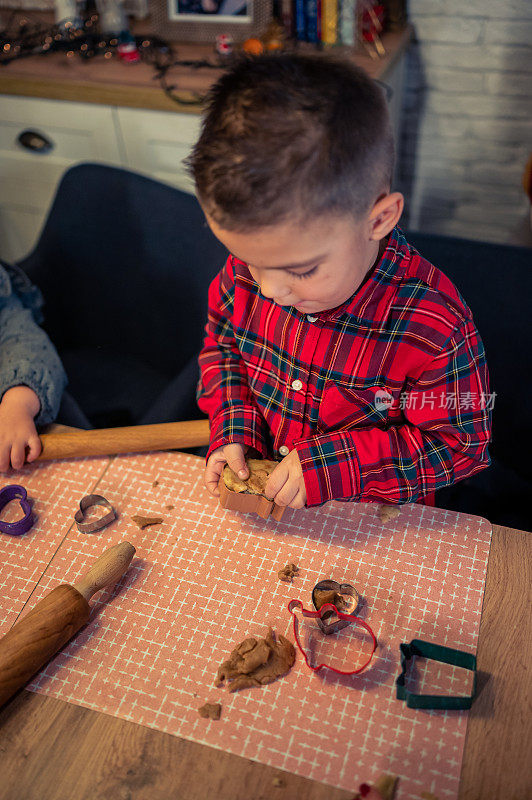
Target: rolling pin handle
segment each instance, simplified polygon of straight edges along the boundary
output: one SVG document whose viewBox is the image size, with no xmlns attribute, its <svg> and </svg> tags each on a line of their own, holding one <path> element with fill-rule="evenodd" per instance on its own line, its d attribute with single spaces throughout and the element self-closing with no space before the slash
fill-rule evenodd
<svg viewBox="0 0 532 800">
<path fill-rule="evenodd" d="M 131 543 L 124 541 L 106 550 L 94 563 L 88 573 L 73 587 L 88 601 L 98 591 L 117 582 L 127 570 L 136 551 Z"/>
</svg>

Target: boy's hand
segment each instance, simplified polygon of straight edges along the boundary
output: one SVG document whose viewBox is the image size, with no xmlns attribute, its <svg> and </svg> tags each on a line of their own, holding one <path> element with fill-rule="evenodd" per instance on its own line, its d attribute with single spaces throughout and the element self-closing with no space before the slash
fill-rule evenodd
<svg viewBox="0 0 532 800">
<path fill-rule="evenodd" d="M 307 499 L 305 486 L 302 469 L 298 454 L 296 450 L 292 450 L 279 464 L 270 475 L 265 488 L 265 494 L 268 499 L 274 500 L 277 505 L 282 506 L 286 506 L 299 509 L 304 507 Z"/>
<path fill-rule="evenodd" d="M 42 447 L 35 427 L 34 420 L 40 409 L 40 401 L 35 392 L 27 386 L 21 385 L 8 389 L 4 394 L 0 403 L 0 471 L 7 471 L 11 465 L 15 469 L 20 469 L 26 460 L 31 463 L 40 454 Z M 26 457 L 26 448 L 30 449 Z"/>
<path fill-rule="evenodd" d="M 234 443 L 217 449 L 212 452 L 207 461 L 205 473 L 205 485 L 209 492 L 215 496 L 219 496 L 218 484 L 220 476 L 226 463 L 243 481 L 249 477 L 249 471 L 245 459 L 245 455 L 249 448 L 240 444 Z"/>
</svg>

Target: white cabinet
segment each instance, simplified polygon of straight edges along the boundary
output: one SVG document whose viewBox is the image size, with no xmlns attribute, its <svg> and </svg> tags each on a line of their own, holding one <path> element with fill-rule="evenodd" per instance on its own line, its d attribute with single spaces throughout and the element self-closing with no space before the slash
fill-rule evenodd
<svg viewBox="0 0 532 800">
<path fill-rule="evenodd" d="M 132 169 L 149 175 L 161 181 L 169 183 L 184 191 L 194 192 L 193 182 L 186 172 L 183 161 L 189 154 L 193 145 L 199 136 L 201 119 L 199 115 L 123 108 L 118 108 L 117 112 L 127 165 Z"/>
<path fill-rule="evenodd" d="M 121 166 L 143 173 L 187 191 L 194 191 L 182 162 L 190 151 L 199 133 L 200 115 L 118 108 L 93 104 L 0 95 L 0 257 L 8 261 L 18 260 L 30 251 L 37 239 L 61 176 L 73 164 L 85 161 L 98 162 Z M 27 130 L 44 139 L 52 145 L 45 151 L 29 150 L 19 139 Z M 29 145 L 34 143 L 30 135 Z"/>
<path fill-rule="evenodd" d="M 34 244 L 60 178 L 68 167 L 80 161 L 98 161 L 113 164 L 123 164 L 123 158 L 116 130 L 115 116 L 111 107 L 40 99 L 0 96 L 0 257 L 13 261 L 26 254 Z M 44 137 L 51 147 L 45 152 L 29 149 L 20 142 L 19 137 L 27 131 L 37 134 L 33 138 Z"/>
</svg>

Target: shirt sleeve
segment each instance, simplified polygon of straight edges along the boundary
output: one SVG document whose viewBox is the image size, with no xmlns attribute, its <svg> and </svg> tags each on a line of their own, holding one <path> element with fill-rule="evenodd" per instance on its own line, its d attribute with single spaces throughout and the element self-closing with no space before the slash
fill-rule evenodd
<svg viewBox="0 0 532 800">
<path fill-rule="evenodd" d="M 415 502 L 431 492 L 469 477 L 490 464 L 487 448 L 490 439 L 491 421 L 487 367 L 482 342 L 470 317 L 456 327 L 442 351 L 422 367 L 419 374 L 402 396 L 403 422 L 384 429 L 377 427 L 329 432 L 310 437 L 294 443 L 302 465 L 307 494 L 307 505 L 312 506 L 334 499 L 396 503 Z"/>
<path fill-rule="evenodd" d="M 26 385 L 36 393 L 40 402 L 40 410 L 35 420 L 37 424 L 47 424 L 56 418 L 59 408 L 62 393 L 67 381 L 61 361 L 47 334 L 36 323 L 30 309 L 25 307 L 20 299 L 14 293 L 1 299 L 0 306 L 0 399 L 8 389 L 18 385 Z"/>
<path fill-rule="evenodd" d="M 232 321 L 235 295 L 234 268 L 230 256 L 224 267 L 209 287 L 208 314 L 204 344 L 199 357 L 200 375 L 197 397 L 199 407 L 210 418 L 210 443 L 208 455 L 214 450 L 229 443 L 238 443 L 252 447 L 263 455 L 267 455 L 267 433 L 264 419 L 256 405 L 249 388 L 247 373 L 235 340 Z"/>
</svg>

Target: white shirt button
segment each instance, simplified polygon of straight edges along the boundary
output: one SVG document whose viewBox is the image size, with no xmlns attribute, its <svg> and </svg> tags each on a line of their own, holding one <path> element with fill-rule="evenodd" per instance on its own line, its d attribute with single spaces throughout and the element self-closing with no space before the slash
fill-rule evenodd
<svg viewBox="0 0 532 800">
<path fill-rule="evenodd" d="M 283 457 L 289 454 L 289 449 L 286 445 L 282 445 L 279 449 L 279 452 Z"/>
<path fill-rule="evenodd" d="M 317 316 L 307 315 L 307 321 L 311 323 L 312 323 L 316 322 L 318 318 Z"/>
<path fill-rule="evenodd" d="M 300 391 L 303 387 L 303 386 L 302 382 L 298 379 L 297 379 L 292 382 L 291 387 L 296 391 Z"/>
</svg>

